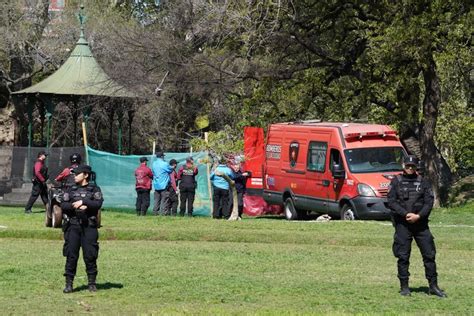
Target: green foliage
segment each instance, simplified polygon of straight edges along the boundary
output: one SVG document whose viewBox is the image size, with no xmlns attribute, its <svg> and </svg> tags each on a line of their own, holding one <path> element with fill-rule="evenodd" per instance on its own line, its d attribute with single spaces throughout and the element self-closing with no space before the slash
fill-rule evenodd
<svg viewBox="0 0 474 316">
<path fill-rule="evenodd" d="M 201 138 L 195 138 L 191 139 L 190 144 L 194 150 L 199 151 L 209 151 L 212 156 L 223 157 L 231 154 L 238 155 L 243 153 L 243 139 L 242 135 L 228 126 L 225 126 L 224 130 L 216 132 L 208 132 L 208 139 L 207 143 L 206 140 Z"/>
</svg>

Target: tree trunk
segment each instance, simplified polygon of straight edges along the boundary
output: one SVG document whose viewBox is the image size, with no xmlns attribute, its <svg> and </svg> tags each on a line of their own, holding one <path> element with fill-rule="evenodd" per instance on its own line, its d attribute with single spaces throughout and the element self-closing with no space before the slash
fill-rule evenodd
<svg viewBox="0 0 474 316">
<path fill-rule="evenodd" d="M 425 96 L 423 102 L 423 115 L 421 125 L 422 127 L 420 133 L 421 149 L 422 159 L 425 165 L 425 169 L 426 175 L 432 183 L 436 206 L 444 204 L 447 200 L 448 188 L 451 181 L 451 173 L 446 177 L 441 177 L 441 172 L 443 168 L 442 158 L 436 148 L 434 138 L 439 111 L 439 107 L 441 100 L 441 93 L 439 79 L 436 70 L 436 65 L 432 55 L 430 53 L 427 66 L 423 70 L 423 74 L 425 86 Z"/>
</svg>

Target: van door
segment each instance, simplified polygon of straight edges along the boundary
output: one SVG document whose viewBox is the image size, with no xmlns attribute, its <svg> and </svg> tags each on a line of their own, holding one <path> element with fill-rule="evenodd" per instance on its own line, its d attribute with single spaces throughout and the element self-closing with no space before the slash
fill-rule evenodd
<svg viewBox="0 0 474 316">
<path fill-rule="evenodd" d="M 307 173 L 305 191 L 306 200 L 305 207 L 308 211 L 315 211 L 321 213 L 326 213 L 327 211 L 326 203 L 327 195 L 327 189 L 330 183 L 323 177 L 327 171 L 328 144 L 330 139 L 330 134 L 323 134 L 316 137 L 319 140 L 310 140 L 308 145 L 307 160 L 307 167 L 306 165 Z"/>
<path fill-rule="evenodd" d="M 335 148 L 331 148 L 329 154 L 329 160 L 328 165 L 327 172 L 324 173 L 324 179 L 327 182 L 331 182 L 326 191 L 327 193 L 328 213 L 334 215 L 339 215 L 339 207 L 338 203 L 340 196 L 341 189 L 344 183 L 344 179 L 334 179 L 333 174 L 334 165 L 339 165 L 344 167 L 344 162 L 343 162 L 341 154 L 339 150 Z"/>
</svg>

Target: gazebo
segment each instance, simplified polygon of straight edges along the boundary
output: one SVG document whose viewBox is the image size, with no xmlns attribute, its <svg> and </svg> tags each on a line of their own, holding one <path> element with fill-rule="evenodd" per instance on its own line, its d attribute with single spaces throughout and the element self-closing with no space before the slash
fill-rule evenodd
<svg viewBox="0 0 474 316">
<path fill-rule="evenodd" d="M 129 152 L 131 148 L 131 126 L 133 121 L 135 104 L 138 100 L 137 96 L 110 78 L 102 69 L 93 56 L 88 43 L 84 35 L 84 28 L 85 16 L 83 12 L 84 7 L 82 4 L 79 15 L 80 27 L 80 36 L 73 51 L 63 65 L 50 76 L 38 83 L 25 89 L 11 93 L 17 102 L 25 102 L 28 116 L 28 149 L 32 144 L 33 111 L 36 104 L 39 110 L 42 127 L 46 118 L 47 127 L 46 148 L 50 148 L 51 120 L 58 102 L 66 102 L 74 104 L 71 110 L 74 123 L 74 138 L 73 143 L 76 147 L 77 139 L 77 120 L 80 114 L 79 103 L 93 99 L 99 102 L 114 100 L 122 104 L 119 106 L 115 105 L 107 109 L 110 122 L 110 138 L 113 133 L 112 127 L 115 114 L 116 112 L 118 120 L 118 154 L 122 154 L 122 123 L 126 111 L 128 116 L 129 130 Z M 94 106 L 85 104 L 82 108 L 82 121 L 84 144 L 87 139 L 87 123 Z"/>
</svg>

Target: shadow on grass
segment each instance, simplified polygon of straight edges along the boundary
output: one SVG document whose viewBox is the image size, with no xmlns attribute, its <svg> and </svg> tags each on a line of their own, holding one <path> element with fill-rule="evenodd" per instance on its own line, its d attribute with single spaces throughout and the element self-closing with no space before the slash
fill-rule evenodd
<svg viewBox="0 0 474 316">
<path fill-rule="evenodd" d="M 285 218 L 284 216 L 280 215 L 261 215 L 263 216 L 258 216 L 252 217 L 250 216 L 246 218 L 257 219 L 269 219 L 284 220 Z"/>
<path fill-rule="evenodd" d="M 416 293 L 423 293 L 428 294 L 429 292 L 429 288 L 426 286 L 420 286 L 422 287 L 410 288 L 411 292 Z"/>
<path fill-rule="evenodd" d="M 119 288 L 119 289 L 123 288 L 123 284 L 119 283 L 115 283 L 108 282 L 104 283 L 98 283 L 96 284 L 97 290 L 106 290 L 110 289 Z M 88 289 L 88 285 L 82 285 L 74 289 L 74 293 L 75 292 L 86 290 Z"/>
<path fill-rule="evenodd" d="M 282 214 L 280 215 L 264 215 L 253 217 L 249 217 L 247 218 L 258 219 L 263 219 L 282 220 L 286 220 L 285 216 Z M 307 221 L 316 220 L 318 216 L 319 216 L 322 214 L 312 213 L 305 216 L 304 221 Z"/>
</svg>

